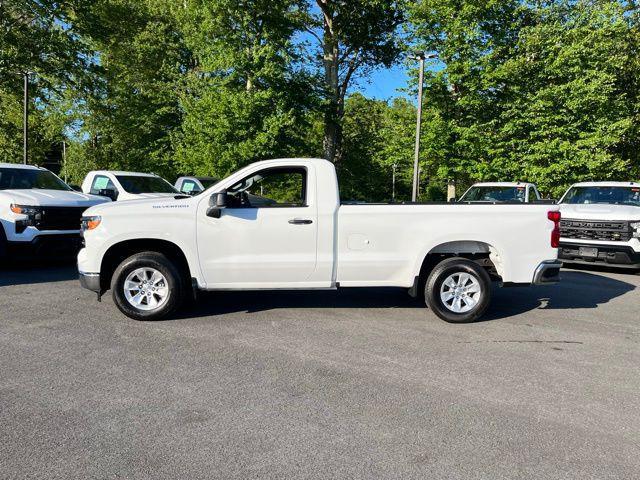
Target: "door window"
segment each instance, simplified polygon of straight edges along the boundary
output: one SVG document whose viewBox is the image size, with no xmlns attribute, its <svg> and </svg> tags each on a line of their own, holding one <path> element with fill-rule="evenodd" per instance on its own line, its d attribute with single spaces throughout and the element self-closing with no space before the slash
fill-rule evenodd
<svg viewBox="0 0 640 480">
<path fill-rule="evenodd" d="M 305 168 L 299 167 L 279 167 L 259 171 L 248 176 L 227 189 L 229 205 L 232 208 L 306 207 L 306 185 L 307 173 Z"/>
<path fill-rule="evenodd" d="M 184 180 L 180 189 L 181 192 L 188 193 L 193 193 L 200 192 L 201 190 L 199 186 L 192 180 Z"/>
<path fill-rule="evenodd" d="M 90 194 L 98 195 L 101 190 L 116 190 L 116 188 L 112 181 L 108 177 L 101 175 L 96 175 L 92 183 L 90 190 Z"/>
</svg>

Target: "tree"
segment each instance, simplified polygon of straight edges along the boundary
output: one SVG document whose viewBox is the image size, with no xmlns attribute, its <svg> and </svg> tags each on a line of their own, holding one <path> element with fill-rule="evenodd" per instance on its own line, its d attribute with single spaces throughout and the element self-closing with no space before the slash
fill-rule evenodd
<svg viewBox="0 0 640 480">
<path fill-rule="evenodd" d="M 193 68 L 187 73 L 184 85 L 180 91 L 182 108 L 185 113 L 184 124 L 175 138 L 179 167 L 182 171 L 221 176 L 258 159 L 304 153 L 302 138 L 308 125 L 308 115 L 314 99 L 308 95 L 308 81 L 304 72 L 295 69 L 298 51 L 291 41 L 296 29 L 297 8 L 288 0 L 220 0 L 213 2 L 192 0 L 185 3 L 186 7 L 177 11 L 187 44 L 194 57 Z"/>
<path fill-rule="evenodd" d="M 13 0 L 9 2 L 0 0 L 0 160 L 14 162 L 21 161 L 23 72 L 33 72 L 30 78 L 30 159 L 35 163 L 41 163 L 45 152 L 54 144 L 62 141 L 66 120 L 57 114 L 56 104 L 68 89 L 77 87 L 85 80 L 87 69 L 86 57 L 88 50 L 69 25 L 76 12 L 74 5 L 66 2 L 61 4 L 52 0 Z"/>
<path fill-rule="evenodd" d="M 88 91 L 75 91 L 76 97 L 72 110 L 76 129 L 73 135 L 77 143 L 70 150 L 68 171 L 77 177 L 92 168 L 105 168 L 150 171 L 172 177 L 174 169 L 172 135 L 182 124 L 182 113 L 176 92 L 190 60 L 190 53 L 185 47 L 179 28 L 163 2 L 139 2 L 131 0 L 98 0 L 85 6 L 75 19 L 76 27 L 95 51 L 93 67 L 94 81 Z"/>
<path fill-rule="evenodd" d="M 342 122 L 345 111 L 345 98 L 353 81 L 357 76 L 380 66 L 389 67 L 397 58 L 401 50 L 399 27 L 404 20 L 403 0 L 315 0 L 316 10 L 308 5 L 303 11 L 305 29 L 319 44 L 322 74 L 322 95 L 324 99 L 324 134 L 323 141 L 324 157 L 339 165 L 343 155 L 343 127 Z"/>
<path fill-rule="evenodd" d="M 462 183 L 478 180 L 528 180 L 536 182 L 549 193 L 558 194 L 569 184 L 577 180 L 627 178 L 630 168 L 637 159 L 634 131 L 637 93 L 636 82 L 629 80 L 638 76 L 631 33 L 622 5 L 616 2 L 567 0 L 538 4 L 509 1 L 491 1 L 480 4 L 448 0 L 424 0 L 411 9 L 417 37 L 424 47 L 438 52 L 446 67 L 428 78 L 427 103 L 436 105 L 452 132 L 446 168 L 440 173 L 452 174 Z"/>
</svg>

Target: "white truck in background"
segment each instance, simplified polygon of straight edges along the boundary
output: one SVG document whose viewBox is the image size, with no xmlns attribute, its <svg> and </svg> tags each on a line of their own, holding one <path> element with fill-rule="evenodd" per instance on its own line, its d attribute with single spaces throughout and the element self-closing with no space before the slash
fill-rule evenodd
<svg viewBox="0 0 640 480">
<path fill-rule="evenodd" d="M 101 170 L 99 171 L 92 171 L 88 173 L 83 181 L 81 188 L 84 193 L 102 196 L 109 198 L 113 201 L 133 200 L 146 198 L 163 197 L 171 197 L 182 194 L 175 187 L 158 175 L 138 172 L 114 171 Z"/>
<path fill-rule="evenodd" d="M 181 193 L 189 195 L 196 195 L 214 185 L 220 180 L 214 177 L 181 176 L 177 179 L 174 186 Z"/>
<path fill-rule="evenodd" d="M 458 202 L 479 202 L 490 203 L 511 202 L 530 203 L 541 200 L 542 198 L 535 184 L 523 182 L 482 182 L 473 184 L 460 198 Z"/>
<path fill-rule="evenodd" d="M 562 214 L 559 256 L 565 262 L 591 265 L 596 264 L 613 266 L 623 268 L 640 269 L 640 182 L 583 182 L 571 186 L 558 203 Z"/>
<path fill-rule="evenodd" d="M 192 290 L 333 289 L 340 287 L 402 287 L 417 296 L 424 291 L 427 303 L 437 316 L 449 322 L 471 322 L 482 316 L 490 302 L 492 278 L 505 285 L 554 283 L 562 265 L 557 259 L 560 215 L 555 205 L 413 204 L 365 204 L 341 205 L 334 164 L 322 159 L 283 159 L 258 162 L 241 169 L 198 196 L 183 198 L 158 198 L 96 206 L 86 212 L 83 221 L 85 248 L 77 255 L 81 285 L 100 294 L 111 288 L 115 304 L 126 315 L 135 319 L 159 319 L 177 310 Z"/>
<path fill-rule="evenodd" d="M 60 255 L 77 253 L 80 247 L 80 225 L 82 214 L 87 208 L 110 201 L 105 198 L 76 192 L 48 169 L 27 165 L 0 163 L 0 260 L 9 255 L 38 255 L 53 258 Z"/>
</svg>

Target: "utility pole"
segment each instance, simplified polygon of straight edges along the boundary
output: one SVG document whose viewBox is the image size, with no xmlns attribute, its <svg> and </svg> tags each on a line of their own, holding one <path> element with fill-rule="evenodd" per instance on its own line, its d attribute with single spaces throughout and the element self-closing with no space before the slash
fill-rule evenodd
<svg viewBox="0 0 640 480">
<path fill-rule="evenodd" d="M 395 162 L 392 166 L 392 202 L 395 202 L 395 191 L 396 173 L 397 165 Z"/>
<path fill-rule="evenodd" d="M 436 58 L 436 54 L 426 54 L 423 52 L 419 52 L 411 58 L 419 60 L 419 74 L 418 97 L 418 104 L 416 128 L 415 153 L 414 158 L 413 180 L 412 197 L 412 202 L 416 202 L 417 200 L 419 184 L 419 160 L 420 142 L 421 126 L 422 108 L 423 90 L 424 68 L 425 59 L 431 59 Z"/>
<path fill-rule="evenodd" d="M 26 165 L 28 162 L 28 102 L 29 76 L 30 72 L 26 71 L 23 72 L 24 82 L 23 112 L 23 163 Z"/>
<path fill-rule="evenodd" d="M 23 77 L 23 163 L 26 165 L 28 162 L 28 152 L 29 116 L 29 76 L 34 73 L 27 70 L 18 73 Z"/>
</svg>

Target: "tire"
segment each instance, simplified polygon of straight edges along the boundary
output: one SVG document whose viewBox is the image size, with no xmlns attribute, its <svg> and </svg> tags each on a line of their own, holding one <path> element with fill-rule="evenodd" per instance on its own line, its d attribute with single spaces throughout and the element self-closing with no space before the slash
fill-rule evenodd
<svg viewBox="0 0 640 480">
<path fill-rule="evenodd" d="M 177 310 L 184 301 L 185 293 L 185 285 L 179 270 L 165 255 L 155 252 L 142 252 L 125 259 L 117 268 L 112 276 L 111 285 L 112 295 L 114 302 L 120 311 L 130 318 L 137 320 L 158 320 L 164 318 Z M 125 284 L 130 287 L 125 289 Z"/>
<path fill-rule="evenodd" d="M 491 279 L 485 269 L 474 262 L 463 258 L 455 257 L 443 261 L 436 265 L 428 277 L 425 286 L 425 300 L 428 307 L 440 318 L 450 323 L 468 323 L 476 321 L 483 315 L 490 303 L 491 297 Z"/>
<path fill-rule="evenodd" d="M 8 244 L 4 228 L 0 222 L 0 262 L 4 262 L 7 256 L 7 244 Z"/>
</svg>

